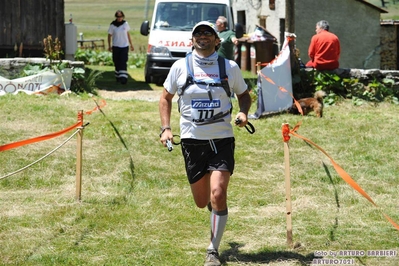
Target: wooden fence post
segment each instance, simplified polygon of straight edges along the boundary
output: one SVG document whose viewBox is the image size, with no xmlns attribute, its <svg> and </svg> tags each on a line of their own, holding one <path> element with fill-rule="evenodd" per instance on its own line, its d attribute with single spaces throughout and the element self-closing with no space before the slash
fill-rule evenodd
<svg viewBox="0 0 399 266">
<path fill-rule="evenodd" d="M 292 247 L 293 238 L 292 231 L 292 209 L 291 192 L 290 171 L 289 149 L 288 142 L 290 137 L 289 136 L 289 126 L 286 122 L 282 127 L 282 130 L 284 142 L 284 148 L 285 170 L 285 179 L 286 201 L 286 211 L 287 233 L 287 246 Z"/>
<path fill-rule="evenodd" d="M 78 112 L 78 120 L 80 123 L 79 131 L 77 135 L 77 152 L 76 171 L 76 200 L 79 201 L 81 200 L 81 196 L 82 176 L 82 150 L 83 130 L 83 112 L 82 110 Z"/>
</svg>

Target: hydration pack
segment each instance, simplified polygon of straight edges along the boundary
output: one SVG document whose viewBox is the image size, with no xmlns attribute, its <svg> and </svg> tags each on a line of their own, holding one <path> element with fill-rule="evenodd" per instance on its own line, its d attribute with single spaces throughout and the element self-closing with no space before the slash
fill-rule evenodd
<svg viewBox="0 0 399 266">
<path fill-rule="evenodd" d="M 209 83 L 201 81 L 196 80 L 193 75 L 193 66 L 192 53 L 190 52 L 185 56 L 187 71 L 187 77 L 185 85 L 181 88 L 177 92 L 179 96 L 183 95 L 186 88 L 191 85 L 196 84 L 206 85 L 216 87 L 223 87 L 226 93 L 229 98 L 231 97 L 231 93 L 228 82 L 228 77 L 226 73 L 225 64 L 225 59 L 222 57 L 218 56 L 218 63 L 219 71 L 220 83 Z"/>
<path fill-rule="evenodd" d="M 230 101 L 231 98 L 231 93 L 230 88 L 228 82 L 228 77 L 226 73 L 225 58 L 218 56 L 218 62 L 220 82 L 219 83 L 215 82 L 210 82 L 212 83 L 197 80 L 194 78 L 193 71 L 193 64 L 192 53 L 188 53 L 186 56 L 187 78 L 185 83 L 182 87 L 178 89 L 177 93 L 179 96 L 178 105 L 178 109 L 180 112 L 180 100 L 183 95 L 186 88 L 194 84 L 198 84 L 215 87 L 223 87 Z M 192 120 L 197 124 L 206 124 L 218 122 L 222 121 L 221 119 L 232 112 L 232 104 L 229 111 L 217 113 L 217 114 L 210 118 L 198 120 Z M 212 96 L 210 90 L 208 90 L 208 97 L 212 102 Z"/>
</svg>

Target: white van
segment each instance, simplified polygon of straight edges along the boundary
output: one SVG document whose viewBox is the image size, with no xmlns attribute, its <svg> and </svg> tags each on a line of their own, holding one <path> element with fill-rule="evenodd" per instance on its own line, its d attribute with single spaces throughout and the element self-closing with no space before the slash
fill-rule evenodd
<svg viewBox="0 0 399 266">
<path fill-rule="evenodd" d="M 191 32 L 196 23 L 206 20 L 215 23 L 218 16 L 224 16 L 228 19 L 229 25 L 229 29 L 234 29 L 234 24 L 231 5 L 231 0 L 156 0 L 155 2 L 151 26 L 149 21 L 144 21 L 141 26 L 140 33 L 145 36 L 149 35 L 147 54 L 147 59 L 145 69 L 145 81 L 148 83 L 154 83 L 161 84 L 167 75 L 173 63 L 177 60 L 184 57 L 192 49 Z M 238 38 L 242 36 L 242 27 L 237 24 L 236 34 Z"/>
</svg>

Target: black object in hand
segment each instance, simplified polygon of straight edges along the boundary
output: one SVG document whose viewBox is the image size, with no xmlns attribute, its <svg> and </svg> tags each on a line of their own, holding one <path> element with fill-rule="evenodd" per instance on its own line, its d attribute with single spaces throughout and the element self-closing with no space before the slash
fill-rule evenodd
<svg viewBox="0 0 399 266">
<path fill-rule="evenodd" d="M 172 143 L 169 138 L 167 141 L 166 139 L 166 144 L 169 152 L 171 152 L 173 149 Z"/>
</svg>

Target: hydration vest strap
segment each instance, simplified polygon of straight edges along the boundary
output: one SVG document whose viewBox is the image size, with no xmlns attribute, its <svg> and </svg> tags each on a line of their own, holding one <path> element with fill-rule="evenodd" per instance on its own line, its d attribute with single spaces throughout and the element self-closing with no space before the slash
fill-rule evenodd
<svg viewBox="0 0 399 266">
<path fill-rule="evenodd" d="M 197 124 L 201 125 L 202 124 L 206 124 L 218 122 L 223 121 L 222 118 L 232 112 L 231 93 L 226 72 L 225 58 L 218 56 L 218 61 L 219 75 L 220 83 L 208 83 L 200 81 L 195 80 L 194 75 L 192 54 L 191 52 L 186 55 L 185 59 L 186 63 L 187 75 L 186 82 L 182 88 L 178 89 L 178 93 L 179 97 L 178 102 L 178 109 L 180 113 L 181 97 L 184 93 L 185 89 L 189 86 L 196 84 L 206 85 L 216 87 L 223 87 L 226 93 L 229 98 L 231 106 L 230 110 L 226 112 L 217 114 L 211 118 L 202 120 L 192 120 Z"/>
<path fill-rule="evenodd" d="M 213 86 L 217 87 L 218 86 L 223 87 L 228 97 L 231 97 L 231 93 L 228 82 L 228 77 L 226 73 L 225 60 L 223 57 L 218 56 L 218 60 L 219 74 L 221 82 L 222 83 L 208 83 L 200 81 L 196 81 L 194 78 L 193 70 L 193 66 L 192 53 L 190 52 L 185 56 L 186 62 L 187 76 L 185 85 L 178 91 L 178 95 L 181 96 L 184 94 L 185 89 L 189 86 L 193 84 L 199 84 Z"/>
</svg>

